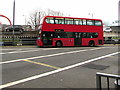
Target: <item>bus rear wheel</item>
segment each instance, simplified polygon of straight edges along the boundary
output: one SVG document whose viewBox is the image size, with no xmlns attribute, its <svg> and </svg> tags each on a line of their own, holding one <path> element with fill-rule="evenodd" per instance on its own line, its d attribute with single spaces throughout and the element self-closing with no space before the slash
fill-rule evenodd
<svg viewBox="0 0 120 90">
<path fill-rule="evenodd" d="M 90 41 L 89 44 L 90 47 L 96 46 L 95 45 L 94 41 Z"/>
<path fill-rule="evenodd" d="M 62 46 L 62 42 L 61 41 L 57 41 L 56 44 L 57 47 L 61 47 Z"/>
</svg>

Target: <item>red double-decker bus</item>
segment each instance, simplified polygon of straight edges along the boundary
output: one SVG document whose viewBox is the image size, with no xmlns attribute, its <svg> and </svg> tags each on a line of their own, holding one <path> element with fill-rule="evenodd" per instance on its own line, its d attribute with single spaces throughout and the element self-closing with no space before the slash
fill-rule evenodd
<svg viewBox="0 0 120 90">
<path fill-rule="evenodd" d="M 98 19 L 79 18 L 68 17 L 52 16 L 46 16 L 43 21 L 43 23 L 42 25 L 40 34 L 36 42 L 37 42 L 37 45 L 42 47 L 43 46 L 58 46 L 56 47 L 65 46 L 90 46 L 103 45 L 103 27 L 102 20 Z"/>
</svg>

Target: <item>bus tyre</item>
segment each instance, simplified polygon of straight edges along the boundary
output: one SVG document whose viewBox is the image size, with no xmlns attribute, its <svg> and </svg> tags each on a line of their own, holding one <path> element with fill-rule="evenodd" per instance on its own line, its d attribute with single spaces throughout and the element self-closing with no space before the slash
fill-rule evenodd
<svg viewBox="0 0 120 90">
<path fill-rule="evenodd" d="M 89 44 L 90 47 L 96 46 L 95 45 L 94 41 L 90 41 Z"/>
<path fill-rule="evenodd" d="M 62 46 L 62 42 L 61 41 L 57 41 L 56 44 L 57 47 L 61 47 Z"/>
</svg>

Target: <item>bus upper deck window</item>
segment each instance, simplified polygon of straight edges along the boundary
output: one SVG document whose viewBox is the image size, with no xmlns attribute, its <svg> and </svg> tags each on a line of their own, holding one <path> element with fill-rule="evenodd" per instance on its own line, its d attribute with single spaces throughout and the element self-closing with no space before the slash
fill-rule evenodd
<svg viewBox="0 0 120 90">
<path fill-rule="evenodd" d="M 73 24 L 73 19 L 65 18 L 65 24 Z"/>
<path fill-rule="evenodd" d="M 83 25 L 86 25 L 86 21 L 87 20 L 83 19 Z"/>
<path fill-rule="evenodd" d="M 64 24 L 64 18 L 55 18 L 55 24 Z"/>
<path fill-rule="evenodd" d="M 54 24 L 54 20 L 52 19 L 50 19 L 50 24 Z"/>
<path fill-rule="evenodd" d="M 82 19 L 74 19 L 74 24 L 77 25 L 82 25 Z"/>
<path fill-rule="evenodd" d="M 87 25 L 94 25 L 94 21 L 92 20 L 87 20 Z"/>
<path fill-rule="evenodd" d="M 49 23 L 50 22 L 48 18 L 46 18 L 46 23 Z"/>
<path fill-rule="evenodd" d="M 98 26 L 102 26 L 102 22 L 98 20 L 95 20 L 95 25 Z"/>
<path fill-rule="evenodd" d="M 54 18 L 49 17 L 47 18 L 46 19 L 46 23 L 54 24 Z"/>
</svg>

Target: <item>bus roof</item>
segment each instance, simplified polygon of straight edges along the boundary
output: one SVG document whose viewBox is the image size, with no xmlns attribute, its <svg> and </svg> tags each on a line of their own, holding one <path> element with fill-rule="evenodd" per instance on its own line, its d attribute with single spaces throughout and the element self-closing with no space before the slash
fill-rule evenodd
<svg viewBox="0 0 120 90">
<path fill-rule="evenodd" d="M 45 18 L 49 17 L 60 18 L 64 18 L 77 19 L 81 19 L 92 20 L 96 20 L 103 21 L 101 19 L 97 19 L 85 18 L 80 18 L 74 17 L 70 17 L 58 16 L 45 16 Z"/>
</svg>

